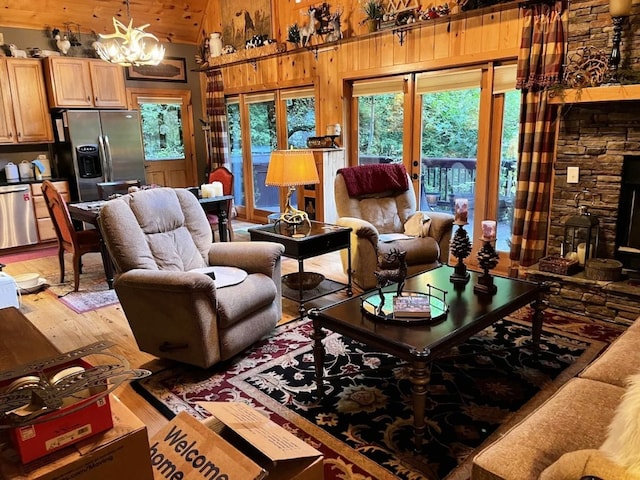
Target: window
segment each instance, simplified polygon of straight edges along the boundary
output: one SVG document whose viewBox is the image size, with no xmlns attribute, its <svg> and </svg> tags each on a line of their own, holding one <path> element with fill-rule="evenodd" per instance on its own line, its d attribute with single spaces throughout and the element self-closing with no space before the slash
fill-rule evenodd
<svg viewBox="0 0 640 480">
<path fill-rule="evenodd" d="M 244 181 L 242 139 L 242 133 L 240 117 L 240 109 L 239 100 L 237 99 L 228 100 L 226 106 L 229 142 L 228 141 L 231 166 L 231 170 L 234 176 L 234 203 L 236 207 L 242 206 L 246 205 Z"/>
<path fill-rule="evenodd" d="M 142 126 L 145 160 L 149 161 L 162 160 L 185 160 L 185 149 L 183 141 L 182 124 L 182 106 L 180 101 L 152 100 L 141 99 L 139 104 Z"/>
<path fill-rule="evenodd" d="M 278 187 L 265 187 L 265 182 L 271 151 L 277 149 L 275 95 L 271 94 L 257 95 L 247 96 L 245 100 L 248 108 L 249 132 L 251 148 L 251 162 L 253 183 L 252 187 L 253 191 L 252 204 L 254 208 L 270 212 L 280 212 L 279 193 Z"/>
<path fill-rule="evenodd" d="M 393 163 L 403 162 L 404 113 L 404 99 L 405 81 L 404 77 L 393 77 L 393 78 L 370 81 L 354 82 L 353 87 L 353 96 L 357 99 L 358 164 Z"/>
<path fill-rule="evenodd" d="M 465 198 L 469 200 L 468 223 L 467 232 L 473 237 L 474 202 L 477 165 L 480 102 L 481 69 L 474 69 L 462 72 L 433 73 L 418 75 L 416 83 L 416 91 L 421 97 L 421 182 L 420 209 L 426 211 L 430 210 L 452 212 L 455 198 Z"/>
<path fill-rule="evenodd" d="M 285 90 L 280 92 L 280 97 L 284 103 L 286 115 L 287 141 L 287 146 L 295 148 L 307 148 L 307 139 L 315 135 L 315 100 L 313 88 L 303 88 L 299 89 Z"/>
</svg>

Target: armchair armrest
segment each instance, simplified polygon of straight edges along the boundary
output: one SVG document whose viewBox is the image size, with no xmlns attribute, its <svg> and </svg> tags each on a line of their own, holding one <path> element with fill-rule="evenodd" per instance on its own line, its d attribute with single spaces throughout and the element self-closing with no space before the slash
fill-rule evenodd
<svg viewBox="0 0 640 480">
<path fill-rule="evenodd" d="M 376 227 L 368 221 L 353 217 L 341 217 L 337 219 L 336 224 L 343 227 L 349 227 L 352 229 L 352 233 L 355 237 L 369 240 L 375 247 L 379 239 L 378 237 L 379 233 Z"/>
<path fill-rule="evenodd" d="M 284 252 L 284 246 L 278 243 L 270 242 L 250 241 L 252 242 L 221 242 L 212 244 L 209 251 L 209 265 L 231 266 L 243 269 L 249 273 L 263 273 L 271 278 L 280 267 L 281 256 Z"/>
<path fill-rule="evenodd" d="M 445 212 L 422 212 L 431 219 L 429 231 L 429 236 L 433 237 L 438 242 L 440 249 L 440 262 L 444 264 L 448 264 L 450 242 L 453 228 L 454 216 Z"/>
</svg>

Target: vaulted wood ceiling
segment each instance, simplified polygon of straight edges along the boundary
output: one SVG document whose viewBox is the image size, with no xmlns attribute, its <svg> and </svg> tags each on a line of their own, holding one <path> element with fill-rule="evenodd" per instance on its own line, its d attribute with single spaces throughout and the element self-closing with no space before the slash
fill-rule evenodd
<svg viewBox="0 0 640 480">
<path fill-rule="evenodd" d="M 0 26 L 41 30 L 57 28 L 64 30 L 66 21 L 78 24 L 81 33 L 110 33 L 114 31 L 112 18 L 115 17 L 125 24 L 129 23 L 126 0 L 0 0 L 2 7 L 0 15 Z M 150 24 L 146 31 L 154 34 L 163 42 L 198 44 L 209 0 L 129 0 L 129 10 L 135 26 Z"/>
</svg>

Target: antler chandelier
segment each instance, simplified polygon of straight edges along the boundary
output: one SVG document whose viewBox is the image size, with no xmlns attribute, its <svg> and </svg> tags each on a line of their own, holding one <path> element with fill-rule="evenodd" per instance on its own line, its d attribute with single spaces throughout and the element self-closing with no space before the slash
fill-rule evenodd
<svg viewBox="0 0 640 480">
<path fill-rule="evenodd" d="M 113 22 L 115 33 L 111 34 L 99 34 L 100 40 L 95 42 L 94 46 L 100 58 L 108 62 L 124 66 L 157 65 L 164 59 L 165 50 L 155 35 L 144 31 L 151 24 L 146 24 L 139 27 L 133 27 L 133 20 L 130 14 L 129 0 L 126 0 L 127 15 L 130 23 L 126 26 L 114 17 Z M 147 44 L 148 40 L 152 40 L 152 44 Z"/>
</svg>

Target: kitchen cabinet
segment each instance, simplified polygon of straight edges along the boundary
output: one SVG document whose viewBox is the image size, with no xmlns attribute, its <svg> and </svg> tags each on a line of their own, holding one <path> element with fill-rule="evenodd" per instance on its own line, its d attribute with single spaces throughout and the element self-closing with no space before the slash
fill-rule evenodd
<svg viewBox="0 0 640 480">
<path fill-rule="evenodd" d="M 57 238 L 54 226 L 49 214 L 44 197 L 42 193 L 42 183 L 31 183 L 31 192 L 36 219 L 39 239 L 42 242 L 53 240 Z M 66 202 L 70 202 L 69 185 L 67 181 L 57 181 L 52 183 L 59 192 Z"/>
<path fill-rule="evenodd" d="M 41 59 L 0 58 L 0 143 L 6 144 L 27 143 L 44 143 L 53 142 L 53 135 L 51 121 L 48 109 Z"/>
<path fill-rule="evenodd" d="M 345 150 L 341 148 L 330 148 L 328 149 L 314 149 L 313 152 L 320 183 L 315 185 L 306 185 L 298 190 L 298 208 L 306 211 L 310 219 L 326 223 L 334 223 L 337 219 L 337 213 L 334 194 L 334 184 L 338 169 L 346 167 L 346 161 Z"/>
<path fill-rule="evenodd" d="M 102 60 L 72 57 L 54 57 L 45 58 L 45 72 L 50 108 L 127 108 L 125 84 L 122 67 Z"/>
</svg>

